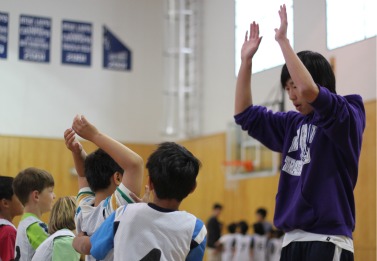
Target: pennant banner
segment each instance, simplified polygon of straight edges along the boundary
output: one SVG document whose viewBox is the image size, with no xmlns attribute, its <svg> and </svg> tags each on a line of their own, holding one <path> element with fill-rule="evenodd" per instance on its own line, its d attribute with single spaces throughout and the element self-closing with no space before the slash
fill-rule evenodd
<svg viewBox="0 0 377 261">
<path fill-rule="evenodd" d="M 131 62 L 132 54 L 129 48 L 124 44 L 110 31 L 104 26 L 103 56 L 103 67 L 109 69 L 114 70 L 118 70 L 127 71 L 131 70 Z"/>
</svg>

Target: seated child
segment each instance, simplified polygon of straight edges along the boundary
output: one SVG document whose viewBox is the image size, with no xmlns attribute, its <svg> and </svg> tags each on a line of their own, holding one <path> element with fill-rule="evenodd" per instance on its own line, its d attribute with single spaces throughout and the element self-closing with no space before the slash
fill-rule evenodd
<svg viewBox="0 0 377 261">
<path fill-rule="evenodd" d="M 109 216 L 97 231 L 91 237 L 85 236 L 79 236 L 74 239 L 73 246 L 79 252 L 86 254 L 91 253 L 96 259 L 101 259 L 114 247 L 114 260 L 133 260 L 202 260 L 206 243 L 206 229 L 202 221 L 198 219 L 193 215 L 184 211 L 179 211 L 179 207 L 183 199 L 196 189 L 196 180 L 201 162 L 182 146 L 172 142 L 161 143 L 158 148 L 149 158 L 146 166 L 149 173 L 149 188 L 153 195 L 153 201 L 149 203 L 139 203 L 122 206 Z"/>
</svg>

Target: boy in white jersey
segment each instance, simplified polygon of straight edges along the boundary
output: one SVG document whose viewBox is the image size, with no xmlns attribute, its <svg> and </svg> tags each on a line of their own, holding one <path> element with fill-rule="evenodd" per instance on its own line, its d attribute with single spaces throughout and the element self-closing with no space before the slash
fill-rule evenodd
<svg viewBox="0 0 377 261">
<path fill-rule="evenodd" d="M 77 115 L 74 119 L 72 128 L 65 131 L 64 135 L 67 148 L 71 150 L 78 175 L 79 191 L 77 197 L 76 228 L 78 233 L 84 233 L 91 236 L 95 231 L 108 216 L 120 206 L 133 202 L 130 196 L 130 191 L 139 196 L 141 187 L 143 171 L 143 161 L 140 156 L 121 143 L 102 133 L 83 116 Z M 81 137 L 92 142 L 100 148 L 87 156 L 82 146 L 76 138 L 75 133 Z M 108 253 L 110 254 L 102 260 L 112 260 L 112 253 Z M 97 260 L 90 256 L 87 256 L 85 260 Z"/>
<path fill-rule="evenodd" d="M 202 260 L 206 243 L 206 229 L 202 221 L 187 212 L 178 210 L 182 200 L 196 189 L 196 179 L 200 166 L 200 161 L 189 152 L 186 148 L 173 142 L 166 142 L 159 145 L 158 149 L 149 157 L 146 167 L 149 173 L 149 187 L 153 194 L 153 203 L 142 203 L 132 204 L 118 208 L 116 212 L 112 214 L 90 238 L 86 236 L 76 237 L 73 242 L 74 248 L 79 252 L 86 254 L 90 253 L 99 260 L 114 247 L 114 260 L 130 261 L 141 260 Z"/>
<path fill-rule="evenodd" d="M 283 238 L 284 232 L 281 232 L 283 231 L 276 229 L 274 229 L 270 231 L 270 237 L 267 242 L 267 261 L 279 261 L 281 256 L 282 245 L 283 243 Z"/>
<path fill-rule="evenodd" d="M 43 241 L 47 239 L 49 235 L 46 224 L 40 220 L 42 214 L 48 212 L 52 209 L 55 196 L 53 191 L 54 185 L 54 180 L 51 174 L 47 171 L 35 168 L 28 168 L 18 173 L 13 182 L 13 189 L 16 195 L 24 206 L 24 213 L 17 229 L 15 261 L 30 261 L 34 255 L 35 251 Z"/>
<path fill-rule="evenodd" d="M 264 223 L 260 222 L 257 222 L 253 224 L 254 235 L 253 233 L 252 237 L 252 241 L 251 245 L 252 249 L 252 260 L 255 261 L 265 261 L 266 259 L 267 237 L 267 235 L 264 228 Z"/>
<path fill-rule="evenodd" d="M 218 241 L 218 245 L 221 250 L 221 261 L 232 261 L 235 249 L 235 243 L 237 235 L 236 233 L 237 225 L 236 223 L 232 223 L 228 225 L 228 233 L 224 235 L 222 235 Z"/>
<path fill-rule="evenodd" d="M 247 233 L 248 231 L 248 225 L 246 221 L 240 221 L 238 225 L 238 229 L 239 233 L 236 238 L 235 247 L 235 253 L 233 259 L 233 261 L 250 261 L 252 257 L 252 240 L 251 236 Z"/>
</svg>

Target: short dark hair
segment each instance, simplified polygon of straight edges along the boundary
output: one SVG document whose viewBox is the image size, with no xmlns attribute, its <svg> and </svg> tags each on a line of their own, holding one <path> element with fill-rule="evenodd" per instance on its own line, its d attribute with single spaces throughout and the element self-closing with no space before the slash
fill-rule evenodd
<svg viewBox="0 0 377 261">
<path fill-rule="evenodd" d="M 87 156 L 85 160 L 85 175 L 88 183 L 92 191 L 95 192 L 99 190 L 106 189 L 110 186 L 111 182 L 111 178 L 114 174 L 114 173 L 118 172 L 123 175 L 124 170 L 103 150 L 99 148 Z"/>
<path fill-rule="evenodd" d="M 217 203 L 216 202 L 213 206 L 213 210 L 217 209 L 222 210 L 223 206 L 221 204 Z"/>
<path fill-rule="evenodd" d="M 256 234 L 261 235 L 263 235 L 267 232 L 264 229 L 264 227 L 262 223 L 260 222 L 255 223 L 253 225 L 253 229 Z"/>
<path fill-rule="evenodd" d="M 54 181 L 53 177 L 50 173 L 45 170 L 40 169 L 32 167 L 23 170 L 19 172 L 17 176 L 14 179 L 13 184 L 13 188 L 14 192 L 24 206 L 28 201 L 30 193 L 36 190 L 39 192 L 41 192 L 46 188 L 54 186 Z"/>
<path fill-rule="evenodd" d="M 235 233 L 236 232 L 237 224 L 235 223 L 230 223 L 227 228 L 230 234 L 231 233 Z"/>
<path fill-rule="evenodd" d="M 248 225 L 246 221 L 240 221 L 238 225 L 240 229 L 241 234 L 245 235 L 247 233 L 248 229 Z"/>
<path fill-rule="evenodd" d="M 330 64 L 324 56 L 319 53 L 311 51 L 306 50 L 298 53 L 297 54 L 299 58 L 307 69 L 311 75 L 315 83 L 327 89 L 331 92 L 336 94 L 336 81 L 334 73 L 332 68 Z M 281 76 L 281 86 L 284 88 L 287 82 L 291 78 L 286 64 L 282 67 Z"/>
<path fill-rule="evenodd" d="M 164 142 L 159 144 L 157 149 L 152 153 L 148 159 L 146 166 L 148 170 L 151 183 L 153 184 L 156 195 L 159 199 L 175 199 L 180 202 L 196 187 L 196 180 L 201 164 L 199 160 L 189 151 L 185 147 L 173 142 Z"/>
<path fill-rule="evenodd" d="M 14 178 L 12 177 L 4 176 L 0 176 L 0 200 L 3 199 L 11 200 L 14 193 L 13 190 L 12 185 Z"/>
<path fill-rule="evenodd" d="M 267 214 L 267 210 L 264 208 L 259 208 L 256 210 L 256 214 L 260 214 L 258 215 L 262 216 L 263 219 L 266 218 Z"/>
</svg>

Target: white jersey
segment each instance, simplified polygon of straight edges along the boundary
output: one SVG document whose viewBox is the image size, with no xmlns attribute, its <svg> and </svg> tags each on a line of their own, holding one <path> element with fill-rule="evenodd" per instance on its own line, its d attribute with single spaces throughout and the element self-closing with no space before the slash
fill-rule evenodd
<svg viewBox="0 0 377 261">
<path fill-rule="evenodd" d="M 109 215 L 113 212 L 119 207 L 133 202 L 130 196 L 130 191 L 121 183 L 113 194 L 101 202 L 98 206 L 94 207 L 95 195 L 89 187 L 81 188 L 77 196 L 77 207 L 75 219 L 76 223 L 76 227 L 77 233 L 84 232 L 90 237 Z M 112 250 L 103 260 L 113 261 L 113 255 Z M 86 261 L 96 261 L 96 259 L 91 256 L 86 256 Z"/>
<path fill-rule="evenodd" d="M 283 241 L 283 239 L 281 238 L 271 238 L 267 243 L 267 261 L 279 261 L 280 259 Z"/>
<path fill-rule="evenodd" d="M 252 234 L 252 241 L 253 257 L 253 261 L 265 261 L 266 259 L 267 240 L 267 236 L 265 235 L 254 234 L 253 236 Z"/>
<path fill-rule="evenodd" d="M 222 246 L 221 261 L 232 261 L 233 259 L 235 243 L 237 235 L 238 234 L 232 233 L 234 234 L 226 234 L 220 237 L 219 242 L 220 242 Z"/>
<path fill-rule="evenodd" d="M 235 249 L 235 253 L 233 259 L 235 261 L 250 261 L 251 259 L 251 252 L 250 254 L 251 246 L 251 241 L 252 239 L 250 235 L 246 234 L 247 235 L 238 234 L 236 237 Z"/>
<path fill-rule="evenodd" d="M 13 225 L 15 224 L 13 224 L 9 221 L 5 219 L 0 218 L 0 226 L 7 225 L 13 227 L 16 231 L 16 227 Z"/>
<path fill-rule="evenodd" d="M 38 222 L 42 222 L 36 217 L 32 216 L 28 216 L 20 222 L 17 229 L 17 233 L 15 245 L 15 259 L 21 261 L 30 261 L 32 258 L 35 252 L 28 239 L 27 234 L 27 228 L 31 225 Z"/>
<path fill-rule="evenodd" d="M 138 203 L 120 207 L 115 213 L 113 222 L 109 224 L 107 219 L 105 226 L 102 226 L 91 239 L 92 247 L 91 254 L 100 258 L 104 252 L 103 248 L 110 249 L 114 245 L 114 261 L 157 260 L 165 261 L 170 260 L 178 261 L 182 260 L 201 260 L 203 256 L 204 252 L 207 231 L 202 221 L 198 219 L 193 215 L 184 211 L 165 211 L 152 204 Z M 103 240 L 108 238 L 108 241 Z M 115 229 L 115 235 L 113 234 Z"/>
<path fill-rule="evenodd" d="M 35 252 L 34 257 L 33 255 L 32 261 L 51 261 L 52 259 L 54 240 L 56 238 L 66 236 L 75 237 L 75 235 L 69 230 L 67 229 L 63 229 L 58 231 L 53 234 L 40 245 Z"/>
</svg>

